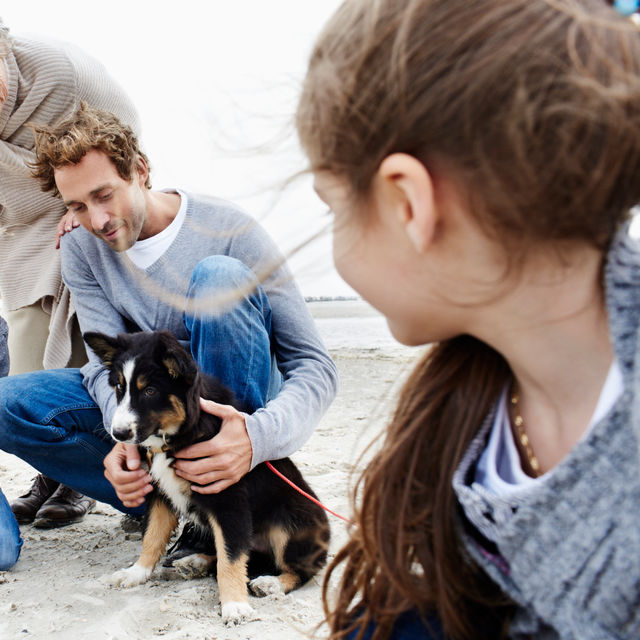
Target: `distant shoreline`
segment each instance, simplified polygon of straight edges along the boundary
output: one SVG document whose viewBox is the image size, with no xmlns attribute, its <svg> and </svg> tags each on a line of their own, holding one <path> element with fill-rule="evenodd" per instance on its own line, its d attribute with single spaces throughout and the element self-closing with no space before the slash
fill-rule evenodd
<svg viewBox="0 0 640 640">
<path fill-rule="evenodd" d="M 304 298 L 306 303 L 315 302 L 327 302 L 358 301 L 362 301 L 362 298 L 358 296 L 305 296 Z"/>
</svg>

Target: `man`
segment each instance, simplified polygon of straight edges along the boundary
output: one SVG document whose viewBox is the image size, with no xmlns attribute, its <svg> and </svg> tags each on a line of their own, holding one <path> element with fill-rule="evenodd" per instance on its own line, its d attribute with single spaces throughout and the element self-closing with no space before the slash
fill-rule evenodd
<svg viewBox="0 0 640 640">
<path fill-rule="evenodd" d="M 216 493 L 231 485 L 258 463 L 291 454 L 304 443 L 336 394 L 337 372 L 318 335 L 304 301 L 274 245 L 256 222 L 230 203 L 176 191 L 155 191 L 150 188 L 148 161 L 130 128 L 122 125 L 113 115 L 83 106 L 72 117 L 55 127 L 36 128 L 37 163 L 34 173 L 45 189 L 59 193 L 69 211 L 74 213 L 81 227 L 62 237 L 62 275 L 71 292 L 82 331 L 99 331 L 110 335 L 133 330 L 169 329 L 190 349 L 202 369 L 220 378 L 253 413 L 247 414 L 204 400 L 203 409 L 223 419 L 221 433 L 209 441 L 190 446 L 176 455 L 175 472 L 193 484 L 195 492 Z M 88 363 L 81 371 L 71 369 L 37 372 L 0 381 L 0 448 L 22 457 L 38 469 L 95 498 L 133 514 L 143 511 L 144 496 L 151 490 L 149 475 L 142 469 L 136 447 L 112 443 L 107 432 L 116 403 L 106 370 L 93 353 Z"/>
<path fill-rule="evenodd" d="M 65 211 L 62 202 L 51 194 L 42 192 L 38 183 L 30 174 L 29 163 L 35 160 L 33 133 L 27 124 L 31 119 L 49 125 L 74 112 L 81 100 L 100 108 L 112 111 L 126 123 L 136 127 L 137 117 L 135 109 L 123 90 L 107 73 L 103 66 L 80 50 L 68 44 L 11 36 L 0 20 L 0 294 L 3 315 L 9 324 L 9 347 L 12 375 L 39 369 L 82 365 L 87 359 L 67 289 L 61 281 L 60 259 L 56 250 L 56 230 Z M 95 502 L 49 478 L 38 476 L 28 493 L 13 502 L 11 507 L 20 523 L 34 522 L 35 526 L 62 526 L 81 520 Z"/>
</svg>

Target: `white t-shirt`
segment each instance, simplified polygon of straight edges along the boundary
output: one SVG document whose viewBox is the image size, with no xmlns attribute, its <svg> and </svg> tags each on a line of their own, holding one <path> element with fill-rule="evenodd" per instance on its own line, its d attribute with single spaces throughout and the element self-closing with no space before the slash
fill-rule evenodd
<svg viewBox="0 0 640 640">
<path fill-rule="evenodd" d="M 508 388 L 502 392 L 488 442 L 479 460 L 475 475 L 475 482 L 497 495 L 508 496 L 525 491 L 539 482 L 543 482 L 547 473 L 533 479 L 522 470 L 520 457 L 512 431 L 508 408 Z M 593 427 L 612 407 L 623 391 L 622 375 L 618 364 L 615 359 L 610 368 L 595 410 L 587 429 L 580 439 L 584 439 Z"/>
<path fill-rule="evenodd" d="M 187 199 L 184 193 L 178 189 L 174 190 L 164 190 L 168 192 L 175 191 L 180 195 L 181 203 L 178 211 L 173 221 L 163 230 L 157 234 L 143 240 L 139 240 L 130 248 L 126 252 L 127 255 L 135 265 L 141 269 L 145 269 L 152 265 L 159 257 L 161 257 L 172 243 L 180 230 L 186 216 L 186 207 Z"/>
</svg>

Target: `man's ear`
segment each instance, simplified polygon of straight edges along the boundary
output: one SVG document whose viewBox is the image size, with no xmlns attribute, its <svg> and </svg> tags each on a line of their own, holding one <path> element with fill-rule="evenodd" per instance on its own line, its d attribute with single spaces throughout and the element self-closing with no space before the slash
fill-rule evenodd
<svg viewBox="0 0 640 640">
<path fill-rule="evenodd" d="M 118 351 L 122 349 L 122 345 L 119 340 L 101 333 L 93 332 L 87 332 L 83 334 L 83 339 L 102 361 L 104 365 L 108 368 L 112 366 L 115 355 Z"/>
<path fill-rule="evenodd" d="M 384 159 L 377 172 L 375 183 L 379 197 L 384 199 L 382 205 L 385 210 L 390 210 L 403 227 L 411 243 L 419 254 L 424 253 L 433 241 L 437 230 L 438 212 L 435 201 L 432 177 L 427 168 L 415 157 L 402 153 L 394 153 Z"/>
<path fill-rule="evenodd" d="M 145 186 L 149 175 L 149 168 L 147 163 L 143 156 L 138 155 L 135 162 L 134 171 L 134 175 L 140 186 Z"/>
</svg>

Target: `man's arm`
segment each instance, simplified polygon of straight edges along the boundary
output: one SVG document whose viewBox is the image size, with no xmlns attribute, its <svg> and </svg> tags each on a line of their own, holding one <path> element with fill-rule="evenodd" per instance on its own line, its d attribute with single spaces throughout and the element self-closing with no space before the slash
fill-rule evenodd
<svg viewBox="0 0 640 640">
<path fill-rule="evenodd" d="M 78 229 L 62 238 L 61 250 L 62 277 L 70 291 L 82 334 L 88 331 L 100 332 L 113 336 L 126 331 L 124 319 L 106 296 L 91 267 L 91 261 L 95 261 L 97 257 L 86 255 L 79 243 L 74 238 L 75 234 L 89 233 L 82 229 Z M 104 426 L 108 431 L 115 408 L 115 396 L 108 380 L 108 373 L 101 361 L 91 350 L 87 348 L 88 362 L 82 369 L 84 385 L 100 409 L 103 415 Z"/>
<path fill-rule="evenodd" d="M 262 462 L 289 456 L 300 448 L 308 439 L 336 396 L 338 383 L 337 369 L 322 340 L 306 303 L 290 271 L 275 244 L 263 229 L 257 223 L 250 231 L 239 235 L 234 240 L 234 250 L 245 255 L 246 264 L 253 264 L 258 277 L 275 264 L 282 264 L 278 269 L 271 269 L 263 284 L 272 309 L 272 342 L 279 370 L 284 378 L 279 394 L 263 408 L 246 417 L 246 426 L 252 445 L 252 468 Z"/>
<path fill-rule="evenodd" d="M 224 210 L 214 209 L 215 216 L 211 216 L 221 237 L 231 238 L 228 247 L 221 247 L 219 252 L 238 259 L 251 268 L 258 277 L 269 273 L 263 285 L 272 309 L 272 343 L 283 382 L 277 397 L 251 415 L 240 414 L 226 420 L 235 437 L 222 450 L 219 445 L 223 437 L 222 433 L 207 443 L 202 443 L 178 454 L 182 457 L 187 452 L 190 459 L 177 462 L 175 468 L 187 474 L 182 476 L 194 483 L 203 484 L 215 483 L 230 484 L 237 475 L 237 465 L 245 465 L 244 472 L 266 460 L 277 459 L 290 455 L 304 444 L 331 403 L 337 391 L 337 371 L 319 335 L 306 304 L 287 266 L 276 267 L 284 262 L 274 243 L 258 224 L 236 208 L 227 206 Z M 245 463 L 247 436 L 250 447 L 251 462 Z M 206 402 L 202 407 L 207 412 L 209 406 Z M 240 454 L 233 453 L 240 446 Z M 224 418 L 222 432 L 226 429 Z"/>
<path fill-rule="evenodd" d="M 63 278 L 71 293 L 82 332 L 97 331 L 113 336 L 126 330 L 124 320 L 108 298 L 97 280 L 90 266 L 91 260 L 74 239 L 73 235 L 86 233 L 83 229 L 79 229 L 63 238 L 61 245 L 62 269 Z M 116 442 L 104 461 L 106 477 L 113 486 L 120 500 L 128 507 L 136 507 L 144 502 L 144 496 L 152 490 L 151 477 L 140 466 L 140 459 L 137 447 Z M 91 350 L 87 349 L 89 361 L 82 369 L 84 383 L 89 393 L 101 410 L 105 429 L 109 430 L 110 422 L 116 407 L 115 395 L 108 381 L 108 373 L 97 356 Z"/>
</svg>

